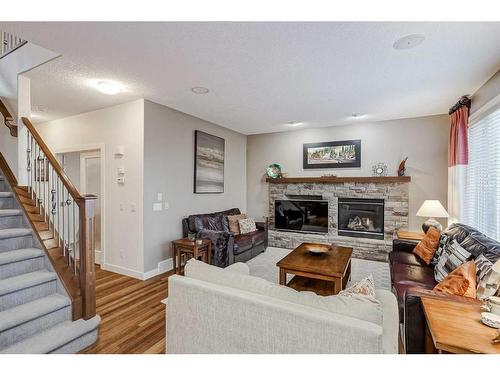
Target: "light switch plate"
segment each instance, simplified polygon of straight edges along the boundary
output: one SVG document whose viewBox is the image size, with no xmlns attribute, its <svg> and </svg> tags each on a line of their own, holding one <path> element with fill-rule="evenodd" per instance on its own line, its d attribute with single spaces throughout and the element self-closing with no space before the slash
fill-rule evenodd
<svg viewBox="0 0 500 375">
<path fill-rule="evenodd" d="M 153 211 L 161 211 L 162 209 L 162 203 L 153 203 Z"/>
<path fill-rule="evenodd" d="M 158 201 L 162 201 L 163 197 L 162 193 L 157 193 L 157 199 Z"/>
<path fill-rule="evenodd" d="M 169 209 L 169 202 L 168 201 L 164 203 L 164 209 L 167 210 Z"/>
</svg>

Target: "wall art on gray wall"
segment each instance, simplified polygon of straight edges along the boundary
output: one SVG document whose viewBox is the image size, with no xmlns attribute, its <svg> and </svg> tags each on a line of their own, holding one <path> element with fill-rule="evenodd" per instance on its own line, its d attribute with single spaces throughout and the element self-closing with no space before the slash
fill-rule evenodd
<svg viewBox="0 0 500 375">
<path fill-rule="evenodd" d="M 348 140 L 346 141 L 338 141 L 303 144 L 303 169 L 345 168 L 361 167 L 361 140 Z"/>
<path fill-rule="evenodd" d="M 194 193 L 224 193 L 224 170 L 225 148 L 225 139 L 208 134 L 204 132 L 195 130 L 195 150 L 194 173 Z"/>
</svg>

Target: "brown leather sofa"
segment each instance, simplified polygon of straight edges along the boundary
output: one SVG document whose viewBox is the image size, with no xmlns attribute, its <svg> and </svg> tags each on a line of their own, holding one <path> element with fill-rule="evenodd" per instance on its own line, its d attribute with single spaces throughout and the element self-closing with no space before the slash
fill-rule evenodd
<svg viewBox="0 0 500 375">
<path fill-rule="evenodd" d="M 430 294 L 445 298 L 455 298 L 431 291 L 437 283 L 434 279 L 434 265 L 427 265 L 411 252 L 418 242 L 414 241 L 394 239 L 393 244 L 393 251 L 389 254 L 392 288 L 398 301 L 401 336 L 406 353 L 425 353 L 425 337 L 426 323 L 420 300 L 421 296 Z M 448 236 L 448 241 L 455 240 L 475 258 L 482 254 L 494 264 L 500 257 L 500 243 L 490 238 L 471 227 L 463 224 L 453 224 L 443 232 Z"/>
<path fill-rule="evenodd" d="M 223 264 L 214 264 L 223 267 L 238 262 L 246 262 L 262 252 L 264 252 L 268 244 L 268 227 L 266 222 L 256 222 L 257 231 L 246 234 L 234 235 L 229 232 L 229 228 L 227 216 L 232 215 L 237 215 L 241 213 L 238 208 L 233 208 L 228 210 L 213 213 L 192 215 L 182 220 L 183 233 L 184 237 L 188 237 L 188 233 L 195 233 L 197 236 L 205 230 L 216 232 L 227 239 L 224 243 L 227 251 L 227 257 L 223 257 Z M 212 257 L 212 259 L 217 259 L 217 257 Z"/>
</svg>

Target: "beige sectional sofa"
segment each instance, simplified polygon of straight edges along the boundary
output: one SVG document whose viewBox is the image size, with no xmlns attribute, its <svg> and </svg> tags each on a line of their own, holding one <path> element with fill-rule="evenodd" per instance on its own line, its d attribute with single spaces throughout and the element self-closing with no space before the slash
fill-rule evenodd
<svg viewBox="0 0 500 375">
<path fill-rule="evenodd" d="M 377 290 L 377 302 L 358 297 L 338 296 L 323 297 L 310 292 L 301 292 L 249 275 L 248 265 L 239 262 L 224 269 L 219 268 L 191 259 L 185 267 L 185 276 L 174 275 L 169 278 L 167 308 L 167 353 L 397 353 L 398 315 L 396 296 L 386 290 Z"/>
</svg>

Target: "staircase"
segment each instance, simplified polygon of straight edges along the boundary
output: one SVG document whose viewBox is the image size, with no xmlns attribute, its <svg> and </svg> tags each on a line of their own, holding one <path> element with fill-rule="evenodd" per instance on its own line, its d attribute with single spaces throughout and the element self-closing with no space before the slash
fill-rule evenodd
<svg viewBox="0 0 500 375">
<path fill-rule="evenodd" d="M 16 179 L 0 152 L 0 353 L 76 353 L 97 341 L 100 318 L 95 312 L 95 276 L 92 244 L 93 212 L 93 196 L 80 196 L 28 119 L 23 119 L 27 124 L 28 150 L 27 148 L 29 186 L 18 186 Z"/>
<path fill-rule="evenodd" d="M 97 332 L 100 319 L 98 315 L 88 320 L 80 319 L 72 322 L 72 310 L 71 301 L 60 282 L 51 264 L 34 235 L 34 231 L 30 227 L 18 201 L 2 173 L 0 177 L 0 353 L 75 353 L 97 341 Z M 35 226 L 43 227 L 42 222 L 35 222 Z"/>
</svg>

